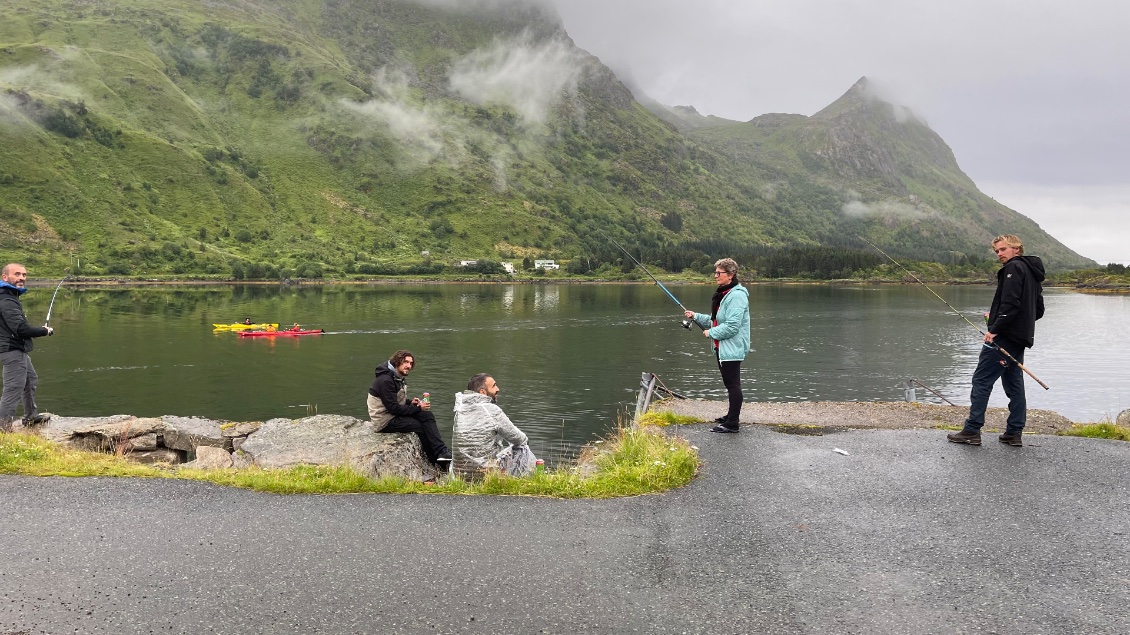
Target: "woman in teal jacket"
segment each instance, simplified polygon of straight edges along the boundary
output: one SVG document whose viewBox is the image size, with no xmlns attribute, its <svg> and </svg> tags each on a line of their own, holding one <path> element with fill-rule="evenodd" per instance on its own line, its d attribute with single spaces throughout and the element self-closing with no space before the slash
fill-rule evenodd
<svg viewBox="0 0 1130 635">
<path fill-rule="evenodd" d="M 712 345 L 728 397 L 728 410 L 726 415 L 715 420 L 716 425 L 711 431 L 722 433 L 739 433 L 739 421 L 743 398 L 740 381 L 740 366 L 750 348 L 750 324 L 748 292 L 738 281 L 738 264 L 732 259 L 726 258 L 716 261 L 714 273 L 718 286 L 712 299 L 710 315 L 686 311 L 685 316 L 704 329 L 703 335 L 712 339 Z"/>
</svg>

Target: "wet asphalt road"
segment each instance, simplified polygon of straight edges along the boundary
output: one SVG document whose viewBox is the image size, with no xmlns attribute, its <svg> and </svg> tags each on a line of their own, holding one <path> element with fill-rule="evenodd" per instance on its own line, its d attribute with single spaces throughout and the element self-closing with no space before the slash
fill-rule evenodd
<svg viewBox="0 0 1130 635">
<path fill-rule="evenodd" d="M 604 501 L 566 501 L 520 498 L 429 496 L 277 496 L 167 480 L 0 477 L 0 634 L 234 633 L 245 634 L 334 633 L 1130 633 L 1130 526 L 1130 443 L 1032 436 L 1023 449 L 1000 446 L 991 435 L 981 449 L 947 444 L 939 430 L 853 431 L 817 437 L 787 435 L 763 428 L 745 428 L 741 435 L 712 435 L 699 425 L 682 431 L 702 450 L 703 474 L 689 487 L 663 495 Z"/>
</svg>

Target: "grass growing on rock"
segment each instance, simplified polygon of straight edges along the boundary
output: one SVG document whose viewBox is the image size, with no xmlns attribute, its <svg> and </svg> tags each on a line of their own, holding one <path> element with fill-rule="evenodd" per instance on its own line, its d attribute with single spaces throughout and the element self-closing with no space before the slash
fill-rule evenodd
<svg viewBox="0 0 1130 635">
<path fill-rule="evenodd" d="M 63 448 L 32 433 L 0 433 L 0 474 L 17 474 L 37 476 L 106 476 L 172 478 L 195 480 L 271 493 L 288 494 L 415 493 L 521 495 L 566 498 L 608 498 L 660 492 L 686 485 L 695 475 L 698 468 L 697 452 L 683 439 L 671 438 L 656 431 L 620 429 L 585 450 L 578 462 L 584 469 L 565 466 L 524 479 L 493 473 L 477 483 L 447 477 L 434 484 L 427 484 L 396 477 L 370 479 L 347 467 L 321 466 L 300 466 L 280 470 L 252 469 L 200 470 L 138 464 L 117 456 Z"/>
<path fill-rule="evenodd" d="M 1122 426 L 1109 422 L 1102 422 L 1091 424 L 1075 424 L 1070 429 L 1059 431 L 1057 434 L 1065 436 L 1073 436 L 1093 438 L 1111 439 L 1125 441 L 1130 441 L 1130 427 Z"/>
</svg>

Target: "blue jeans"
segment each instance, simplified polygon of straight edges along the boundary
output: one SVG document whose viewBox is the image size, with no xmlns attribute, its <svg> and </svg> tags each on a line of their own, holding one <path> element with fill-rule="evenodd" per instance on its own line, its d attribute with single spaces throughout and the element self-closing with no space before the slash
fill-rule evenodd
<svg viewBox="0 0 1130 635">
<path fill-rule="evenodd" d="M 973 375 L 970 398 L 971 404 L 969 413 L 963 431 L 979 433 L 983 425 L 988 402 L 996 380 L 1000 378 L 1006 395 L 1009 399 L 1006 433 L 1011 435 L 1021 433 L 1026 423 L 1026 401 L 1023 376 L 1023 371 L 1012 361 L 996 349 L 983 346 L 976 369 Z M 1023 363 L 1024 346 L 997 336 L 995 343 L 1013 355 L 1019 363 Z"/>
</svg>

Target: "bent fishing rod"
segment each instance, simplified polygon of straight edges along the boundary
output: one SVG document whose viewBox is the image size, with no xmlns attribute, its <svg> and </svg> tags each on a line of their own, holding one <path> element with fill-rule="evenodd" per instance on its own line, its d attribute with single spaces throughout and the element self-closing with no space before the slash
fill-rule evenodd
<svg viewBox="0 0 1130 635">
<path fill-rule="evenodd" d="M 871 246 L 910 276 L 929 291 L 955 313 L 984 337 L 987 333 L 976 325 L 931 288 L 923 282 L 913 273 L 873 243 L 859 235 L 859 239 Z M 1015 364 L 1046 390 L 1051 389 L 1010 353 L 1002 347 L 993 342 L 983 344 L 1000 352 Z"/>
<path fill-rule="evenodd" d="M 596 230 L 613 244 L 619 248 L 627 257 L 641 269 L 685 312 L 690 311 L 653 275 L 652 275 L 642 263 L 631 255 L 626 249 L 601 230 Z M 691 320 L 683 319 L 682 324 L 683 328 L 690 330 L 692 322 Z"/>
<path fill-rule="evenodd" d="M 67 272 L 64 277 L 59 282 L 52 296 L 46 316 L 44 325 L 45 327 L 49 326 L 54 303 L 57 295 L 65 280 L 71 276 Z"/>
</svg>

